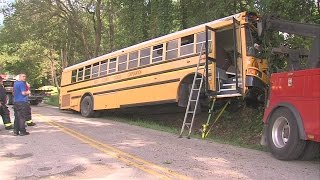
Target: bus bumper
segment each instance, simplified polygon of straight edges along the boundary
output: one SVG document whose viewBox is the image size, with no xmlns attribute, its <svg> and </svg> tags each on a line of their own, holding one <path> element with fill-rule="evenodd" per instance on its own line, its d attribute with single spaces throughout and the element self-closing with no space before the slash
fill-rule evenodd
<svg viewBox="0 0 320 180">
<path fill-rule="evenodd" d="M 247 90 L 245 97 L 248 103 L 249 102 L 259 102 L 261 103 L 265 101 L 265 91 L 267 86 L 266 85 L 262 80 L 256 77 L 252 76 L 246 76 L 246 79 L 245 84 L 248 89 Z"/>
<path fill-rule="evenodd" d="M 256 87 L 263 90 L 264 89 L 266 88 L 266 84 L 260 79 L 254 76 L 246 76 L 246 81 L 245 85 L 248 87 Z"/>
</svg>

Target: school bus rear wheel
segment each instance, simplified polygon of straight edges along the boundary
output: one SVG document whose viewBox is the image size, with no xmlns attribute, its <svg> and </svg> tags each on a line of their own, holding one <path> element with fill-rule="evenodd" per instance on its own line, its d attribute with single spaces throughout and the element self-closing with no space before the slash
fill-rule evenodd
<svg viewBox="0 0 320 180">
<path fill-rule="evenodd" d="M 81 107 L 80 111 L 82 116 L 89 118 L 94 116 L 93 103 L 92 98 L 89 96 L 87 96 L 83 98 L 81 102 Z"/>
</svg>

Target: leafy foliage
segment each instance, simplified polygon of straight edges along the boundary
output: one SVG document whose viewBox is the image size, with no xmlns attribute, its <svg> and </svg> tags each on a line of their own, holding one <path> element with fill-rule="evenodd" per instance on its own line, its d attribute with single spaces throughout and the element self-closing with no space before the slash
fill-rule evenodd
<svg viewBox="0 0 320 180">
<path fill-rule="evenodd" d="M 320 23 L 319 10 L 314 0 L 293 0 L 289 2 L 285 0 L 274 1 L 270 0 L 256 0 L 252 1 L 238 0 L 122 0 L 80 0 L 76 1 L 66 0 L 17 0 L 9 8 L 3 11 L 5 18 L 4 24 L 0 29 L 0 55 L 1 73 L 13 73 L 26 72 L 32 85 L 37 86 L 50 83 L 58 86 L 61 72 L 64 67 L 128 46 L 186 28 L 227 16 L 242 11 L 257 11 L 261 14 L 273 14 L 286 19 L 301 22 Z M 278 45 L 285 40 L 280 34 L 273 34 L 265 44 L 270 47 Z M 305 40 L 294 37 L 289 37 L 286 42 L 294 46 L 305 42 Z M 275 65 L 281 66 L 282 61 Z"/>
</svg>

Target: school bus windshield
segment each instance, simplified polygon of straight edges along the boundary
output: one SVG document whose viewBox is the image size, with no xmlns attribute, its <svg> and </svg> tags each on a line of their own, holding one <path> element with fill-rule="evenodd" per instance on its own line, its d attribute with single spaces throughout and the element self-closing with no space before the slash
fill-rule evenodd
<svg viewBox="0 0 320 180">
<path fill-rule="evenodd" d="M 245 28 L 246 32 L 246 46 L 247 56 L 250 56 L 257 57 L 261 51 L 261 48 L 259 43 L 258 42 L 258 34 L 256 29 L 248 24 Z"/>
</svg>

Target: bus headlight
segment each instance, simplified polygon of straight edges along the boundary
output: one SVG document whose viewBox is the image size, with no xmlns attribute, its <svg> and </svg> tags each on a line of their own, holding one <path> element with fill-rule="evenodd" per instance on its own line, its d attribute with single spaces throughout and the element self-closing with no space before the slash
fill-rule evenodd
<svg viewBox="0 0 320 180">
<path fill-rule="evenodd" d="M 251 68 L 249 69 L 248 70 L 248 74 L 254 75 L 260 77 L 258 78 L 262 78 L 262 74 L 259 70 Z"/>
</svg>

